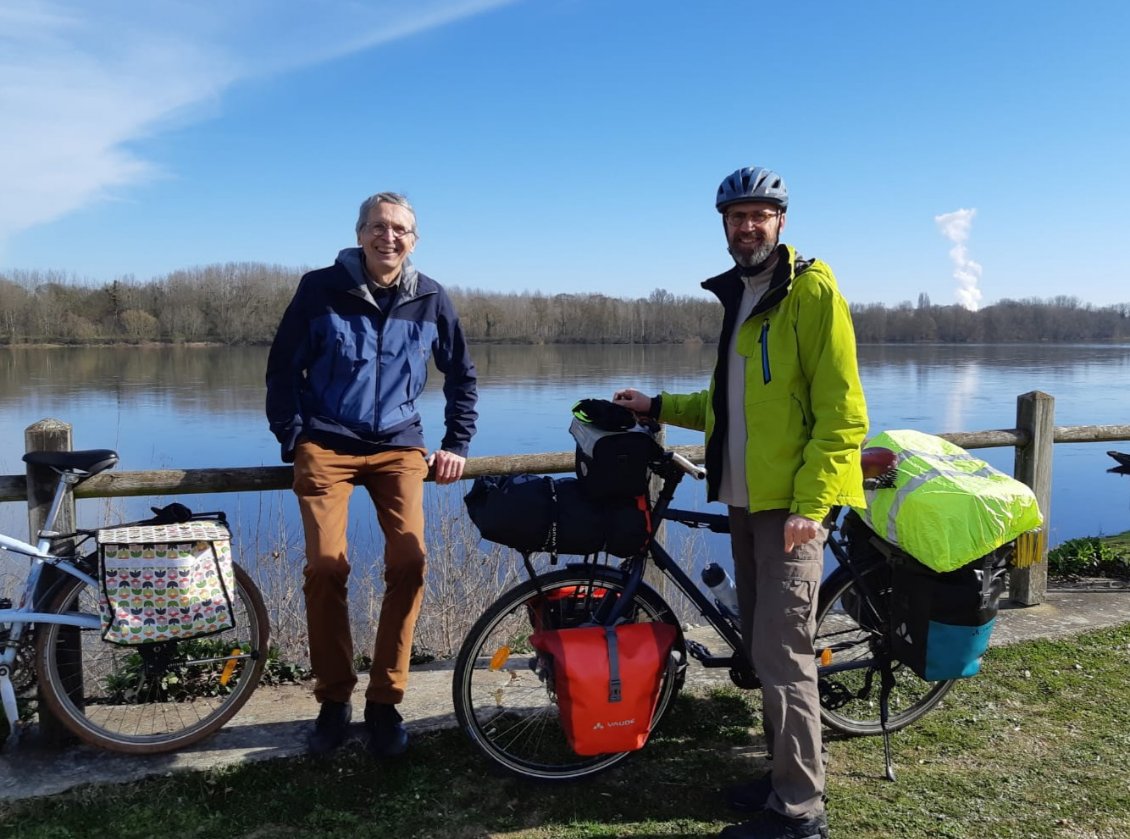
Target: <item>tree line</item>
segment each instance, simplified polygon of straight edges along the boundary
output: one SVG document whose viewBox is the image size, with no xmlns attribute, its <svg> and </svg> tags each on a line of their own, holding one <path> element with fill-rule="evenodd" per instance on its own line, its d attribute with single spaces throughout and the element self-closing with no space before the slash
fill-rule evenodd
<svg viewBox="0 0 1130 839">
<path fill-rule="evenodd" d="M 51 271 L 0 271 L 0 345 L 38 344 L 169 343 L 268 344 L 304 270 L 258 263 L 232 263 L 181 270 L 143 283 L 127 277 L 98 285 Z M 660 288 L 638 299 L 589 294 L 508 293 L 448 288 L 471 341 L 506 343 L 673 343 L 717 340 L 722 308 L 713 299 L 674 295 Z M 934 306 L 923 293 L 915 304 L 852 304 L 851 309 L 858 341 L 865 343 L 1130 342 L 1130 303 L 1098 308 L 1069 296 L 1041 299 L 1005 300 L 974 312 L 956 305 Z"/>
</svg>

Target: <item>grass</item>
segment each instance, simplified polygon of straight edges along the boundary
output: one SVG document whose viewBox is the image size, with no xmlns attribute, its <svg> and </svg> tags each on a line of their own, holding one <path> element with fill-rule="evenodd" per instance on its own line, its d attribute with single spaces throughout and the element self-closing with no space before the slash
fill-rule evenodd
<svg viewBox="0 0 1130 839">
<path fill-rule="evenodd" d="M 121 786 L 87 787 L 53 797 L 0 806 L 0 835 L 10 838 L 208 836 L 300 839 L 320 836 L 569 839 L 712 836 L 728 822 L 718 790 L 765 768 L 756 695 L 725 688 L 706 695 L 684 696 L 642 752 L 602 777 L 571 785 L 538 785 L 494 775 L 458 730 L 417 736 L 408 759 L 386 764 L 373 762 L 361 751 L 349 751 L 327 760 L 291 759 L 154 779 Z M 1130 625 L 1058 641 L 1029 642 L 989 651 L 980 676 L 958 684 L 938 710 L 892 739 L 898 781 L 884 781 L 881 739 L 831 738 L 828 787 L 831 835 L 856 839 L 1016 839 L 1032 837 L 1130 837 L 1130 706 L 1125 687 L 1130 681 Z"/>
</svg>

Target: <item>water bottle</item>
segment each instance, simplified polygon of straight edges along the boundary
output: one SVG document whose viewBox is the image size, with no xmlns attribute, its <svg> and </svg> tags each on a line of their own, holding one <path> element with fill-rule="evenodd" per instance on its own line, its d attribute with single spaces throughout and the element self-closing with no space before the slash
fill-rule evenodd
<svg viewBox="0 0 1130 839">
<path fill-rule="evenodd" d="M 710 563 L 701 571 L 701 579 L 714 596 L 716 601 L 722 612 L 736 624 L 738 620 L 739 610 L 736 589 L 733 581 L 725 570 L 716 563 Z"/>
</svg>

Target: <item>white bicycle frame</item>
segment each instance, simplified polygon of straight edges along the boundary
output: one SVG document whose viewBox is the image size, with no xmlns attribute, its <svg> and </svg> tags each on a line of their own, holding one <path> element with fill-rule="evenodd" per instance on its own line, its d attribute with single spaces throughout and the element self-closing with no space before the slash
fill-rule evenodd
<svg viewBox="0 0 1130 839">
<path fill-rule="evenodd" d="M 58 570 L 83 581 L 88 585 L 97 587 L 97 581 L 67 560 L 49 553 L 51 532 L 67 487 L 78 482 L 79 476 L 62 472 L 37 546 L 0 534 L 0 550 L 29 557 L 31 565 L 20 600 L 14 608 L 0 608 L 0 642 L 5 642 L 0 650 L 0 705 L 9 724 L 9 741 L 18 736 L 19 724 L 16 696 L 12 678 L 16 663 L 17 652 L 24 632 L 28 626 L 36 624 L 56 624 L 86 629 L 101 629 L 101 616 L 77 613 L 53 614 L 36 610 L 35 595 L 44 566 L 50 564 Z"/>
</svg>

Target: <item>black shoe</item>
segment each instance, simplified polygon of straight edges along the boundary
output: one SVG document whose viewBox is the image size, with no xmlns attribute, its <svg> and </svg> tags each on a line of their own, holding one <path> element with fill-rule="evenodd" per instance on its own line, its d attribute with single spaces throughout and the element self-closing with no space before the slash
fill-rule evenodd
<svg viewBox="0 0 1130 839">
<path fill-rule="evenodd" d="M 351 705 L 347 702 L 323 701 L 320 706 L 319 713 L 314 725 L 314 729 L 307 741 L 308 751 L 311 755 L 324 755 L 340 747 L 347 738 L 352 715 Z"/>
<path fill-rule="evenodd" d="M 725 799 L 728 807 L 737 812 L 750 814 L 763 811 L 773 790 L 770 772 L 752 781 L 728 787 L 725 791 Z"/>
<path fill-rule="evenodd" d="M 719 839 L 828 839 L 829 834 L 826 817 L 823 813 L 815 817 L 803 818 L 791 818 L 772 810 L 764 810 L 755 819 L 725 828 L 719 835 Z"/>
<path fill-rule="evenodd" d="M 394 705 L 368 702 L 364 711 L 365 723 L 370 737 L 366 747 L 368 752 L 376 757 L 391 757 L 403 754 L 408 748 L 408 735 L 401 716 Z"/>
</svg>

